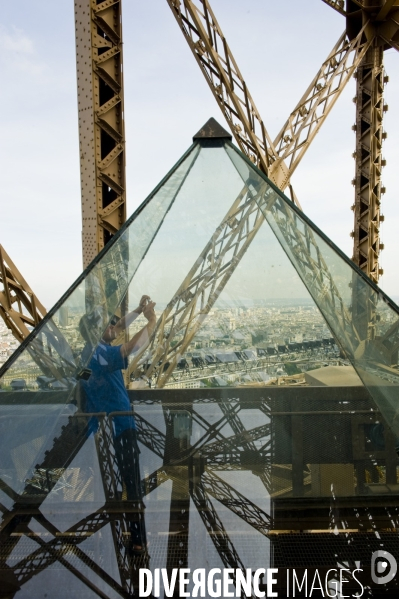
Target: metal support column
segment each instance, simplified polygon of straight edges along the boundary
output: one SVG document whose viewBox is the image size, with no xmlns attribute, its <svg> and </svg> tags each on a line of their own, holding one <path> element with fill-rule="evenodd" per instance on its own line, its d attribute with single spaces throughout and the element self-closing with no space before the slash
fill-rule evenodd
<svg viewBox="0 0 399 599">
<path fill-rule="evenodd" d="M 121 0 L 75 0 L 75 17 L 79 128 L 81 179 L 83 263 L 85 267 L 90 263 L 109 240 L 120 228 L 126 219 L 125 173 L 125 142 L 123 96 L 122 24 L 121 15 Z"/>
<path fill-rule="evenodd" d="M 354 127 L 356 134 L 356 151 L 354 155 L 356 162 L 356 175 L 353 182 L 355 186 L 355 202 L 352 207 L 354 211 L 354 247 L 353 260 L 374 282 L 378 282 L 379 277 L 383 272 L 379 265 L 379 255 L 383 247 L 380 238 L 380 224 L 384 219 L 380 211 L 381 195 L 385 190 L 381 182 L 382 169 L 386 162 L 382 157 L 382 143 L 386 135 L 382 129 L 383 114 L 386 109 L 383 99 L 383 89 L 387 79 L 384 74 L 383 63 L 383 46 L 373 46 L 368 50 L 356 72 L 357 79 L 356 108 L 356 123 Z"/>
</svg>

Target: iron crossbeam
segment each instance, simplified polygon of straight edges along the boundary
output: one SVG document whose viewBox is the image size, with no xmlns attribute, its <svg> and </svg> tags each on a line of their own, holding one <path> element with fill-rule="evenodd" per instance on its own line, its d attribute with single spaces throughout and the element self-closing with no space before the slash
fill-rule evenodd
<svg viewBox="0 0 399 599">
<path fill-rule="evenodd" d="M 162 387 L 166 384 L 179 360 L 199 329 L 263 223 L 267 219 L 316 303 L 320 307 L 331 329 L 340 334 L 342 341 L 348 351 L 354 351 L 361 339 L 354 326 L 346 304 L 340 293 L 312 230 L 286 202 L 281 196 L 260 179 L 257 183 L 252 182 L 244 187 L 158 321 L 149 349 L 143 348 L 131 363 L 130 372 L 137 376 L 144 374 L 155 379 L 155 386 Z"/>
<path fill-rule="evenodd" d="M 122 499 L 124 490 L 124 482 L 116 454 L 114 443 L 114 435 L 112 414 L 107 418 L 101 418 L 100 423 L 100 431 L 96 437 L 96 443 L 105 497 L 107 501 Z M 129 539 L 131 534 L 130 525 L 129 510 L 127 509 L 117 518 L 113 518 L 110 523 L 116 559 L 121 580 L 121 584 L 127 597 L 131 597 L 134 593 L 134 589 L 138 582 L 138 572 L 137 565 L 133 563 L 129 554 L 129 542 L 126 546 L 125 539 Z M 138 502 L 133 502 L 133 510 L 139 512 L 139 518 L 143 519 L 143 509 Z M 128 452 L 128 456 L 132 456 L 133 448 L 125 447 L 124 451 Z M 143 567 L 148 561 L 148 555 L 143 555 Z M 135 468 L 132 459 L 129 467 Z M 126 414 L 121 411 L 121 415 Z"/>
<path fill-rule="evenodd" d="M 348 40 L 346 32 L 342 34 L 314 78 L 285 123 L 274 142 L 280 160 L 285 161 L 288 169 L 285 181 L 278 185 L 283 189 L 300 162 L 338 98 L 363 58 L 373 40 L 364 39 L 367 25 L 365 25 L 353 40 Z"/>
<path fill-rule="evenodd" d="M 290 185 L 290 178 L 363 56 L 371 42 L 364 38 L 365 27 L 354 40 L 348 40 L 346 33 L 341 36 L 276 138 L 273 142 L 267 132 L 264 124 L 221 29 L 211 8 L 208 0 L 167 0 L 183 34 L 216 100 L 224 115 L 241 150 L 282 189 Z M 329 0 L 327 3 L 342 11 L 340 0 Z M 292 191 L 292 197 L 295 202 L 295 195 Z"/>
<path fill-rule="evenodd" d="M 236 62 L 227 43 L 226 39 L 207 0 L 167 0 L 170 7 L 218 103 L 230 126 L 239 146 L 248 157 L 267 174 L 271 163 L 276 159 L 276 153 L 271 139 L 266 129 Z"/>
<path fill-rule="evenodd" d="M 247 460 L 252 464 L 254 469 L 253 471 L 259 478 L 269 493 L 271 492 L 272 486 L 270 474 L 262 460 L 258 461 L 260 457 L 256 445 L 254 444 L 254 440 L 245 428 L 241 420 L 238 415 L 238 412 L 231 414 L 228 406 L 223 400 L 220 404 L 222 412 L 226 415 L 229 424 L 236 435 L 239 436 L 244 452 L 248 456 Z"/>
<path fill-rule="evenodd" d="M 324 3 L 328 5 L 341 14 L 341 15 L 346 16 L 345 5 L 345 1 L 343 0 L 322 0 Z"/>
<path fill-rule="evenodd" d="M 271 519 L 270 515 L 260 508 L 254 503 L 214 473 L 207 471 L 202 475 L 201 479 L 205 492 L 212 496 L 229 509 L 236 515 L 263 535 L 267 536 L 271 526 Z"/>
<path fill-rule="evenodd" d="M 242 446 L 246 443 L 255 441 L 264 438 L 270 438 L 271 430 L 270 424 L 265 424 L 248 430 L 246 429 L 222 440 L 207 444 L 201 447 L 200 452 L 202 456 L 211 458 L 221 454 L 225 455 L 233 449 L 236 449 Z"/>
</svg>

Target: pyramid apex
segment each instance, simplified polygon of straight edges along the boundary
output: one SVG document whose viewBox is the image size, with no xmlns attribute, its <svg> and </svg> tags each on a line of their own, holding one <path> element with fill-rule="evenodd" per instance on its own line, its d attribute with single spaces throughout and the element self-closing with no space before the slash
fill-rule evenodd
<svg viewBox="0 0 399 599">
<path fill-rule="evenodd" d="M 205 139 L 221 139 L 232 140 L 232 135 L 221 126 L 214 118 L 210 118 L 197 133 L 193 136 L 193 141 L 197 141 Z"/>
</svg>

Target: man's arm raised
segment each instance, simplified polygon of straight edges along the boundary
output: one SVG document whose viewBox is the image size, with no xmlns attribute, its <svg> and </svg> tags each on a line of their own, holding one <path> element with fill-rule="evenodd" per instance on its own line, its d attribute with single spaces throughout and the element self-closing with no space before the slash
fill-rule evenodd
<svg viewBox="0 0 399 599">
<path fill-rule="evenodd" d="M 143 309 L 143 314 L 148 321 L 148 323 L 139 331 L 127 342 L 121 346 L 121 355 L 125 358 L 129 355 L 135 350 L 140 348 L 147 343 L 153 332 L 155 328 L 156 324 L 156 317 L 154 309 L 155 305 L 155 302 L 148 302 Z M 148 296 L 142 296 L 144 297 L 149 299 Z"/>
<path fill-rule="evenodd" d="M 150 299 L 149 295 L 143 295 L 140 300 L 138 307 L 119 320 L 114 327 L 118 335 L 124 330 L 129 327 L 132 322 L 143 312 Z"/>
</svg>

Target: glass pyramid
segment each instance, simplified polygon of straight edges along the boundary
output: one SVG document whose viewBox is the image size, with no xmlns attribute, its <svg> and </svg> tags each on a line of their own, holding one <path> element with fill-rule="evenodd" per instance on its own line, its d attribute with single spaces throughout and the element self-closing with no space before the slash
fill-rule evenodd
<svg viewBox="0 0 399 599">
<path fill-rule="evenodd" d="M 162 567 L 170 576 L 174 569 L 233 568 L 233 579 L 238 585 L 237 569 L 247 574 L 250 593 L 244 589 L 236 596 L 252 596 L 259 581 L 246 569 L 279 568 L 277 587 L 282 596 L 288 596 L 286 568 L 331 568 L 324 583 L 332 590 L 338 567 L 363 568 L 360 578 L 371 594 L 383 586 L 370 580 L 370 564 L 376 550 L 398 555 L 398 460 L 399 416 L 398 385 L 399 309 L 231 143 L 231 136 L 212 119 L 195 135 L 193 145 L 0 371 L 0 507 L 3 513 L 0 573 L 0 596 L 36 597 L 44 586 L 56 597 L 117 597 L 138 596 L 141 569 L 152 570 L 155 596 L 163 595 L 163 582 L 157 595 L 155 570 Z M 396 578 L 383 582 L 384 591 L 398 593 Z M 360 590 L 355 577 L 350 575 L 345 590 Z M 202 596 L 216 596 L 207 587 Z"/>
</svg>

